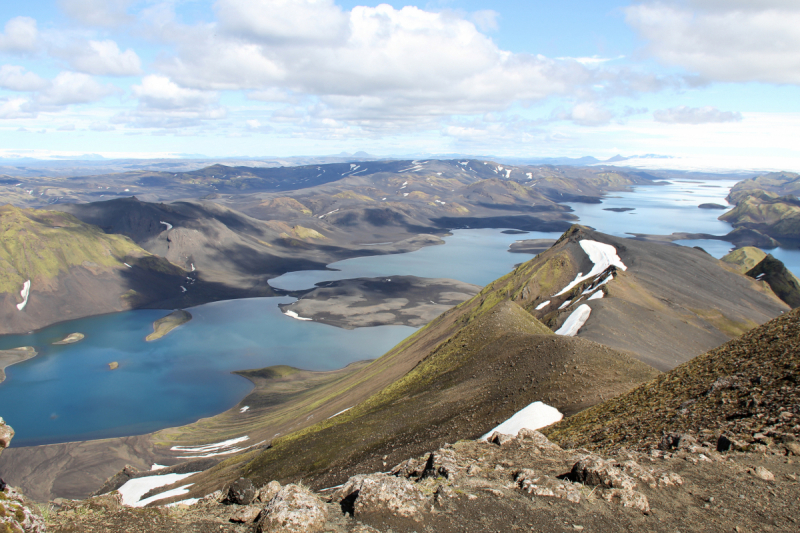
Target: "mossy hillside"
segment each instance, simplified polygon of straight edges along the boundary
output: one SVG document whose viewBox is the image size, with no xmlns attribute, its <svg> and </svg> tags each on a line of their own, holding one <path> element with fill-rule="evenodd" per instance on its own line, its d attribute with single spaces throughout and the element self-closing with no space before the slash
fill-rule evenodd
<svg viewBox="0 0 800 533">
<path fill-rule="evenodd" d="M 59 212 L 17 208 L 7 205 L 0 208 L 0 292 L 19 292 L 24 281 L 35 278 L 51 280 L 72 267 L 87 264 L 113 268 L 126 268 L 123 262 L 134 262 L 146 268 L 169 269 L 165 261 L 150 261 L 151 255 L 139 247 L 126 237 L 119 235 L 107 235 L 97 227 L 81 222 L 71 215 Z"/>
<path fill-rule="evenodd" d="M 768 254 L 764 259 L 748 271 L 746 275 L 764 282 L 768 284 L 774 294 L 793 308 L 800 307 L 800 280 L 790 271 L 785 266 L 781 261 Z"/>
<path fill-rule="evenodd" d="M 771 197 L 776 197 L 791 194 L 796 196 L 800 196 L 800 174 L 789 172 L 773 172 L 738 182 L 731 190 L 728 199 L 732 203 L 736 203 L 742 198 L 748 195 L 757 194 L 761 192 L 769 193 Z"/>
<path fill-rule="evenodd" d="M 720 259 L 722 261 L 735 267 L 736 271 L 743 274 L 750 270 L 763 260 L 768 254 L 757 247 L 748 246 L 734 250 Z"/>
<path fill-rule="evenodd" d="M 260 203 L 260 207 L 264 207 L 279 210 L 286 210 L 295 211 L 308 216 L 312 216 L 312 211 L 296 199 L 288 197 L 278 197 L 266 200 L 265 200 Z"/>
<path fill-rule="evenodd" d="M 245 476 L 260 476 L 266 470 L 280 478 L 299 476 L 324 468 L 345 453 L 352 453 L 366 443 L 366 449 L 383 449 L 392 440 L 392 429 L 381 427 L 382 412 L 390 411 L 396 413 L 389 418 L 407 421 L 414 413 L 414 398 L 431 390 L 447 389 L 457 384 L 450 379 L 463 365 L 476 365 L 474 357 L 482 350 L 512 332 L 535 335 L 552 335 L 551 331 L 517 305 L 506 301 L 492 313 L 487 312 L 435 347 L 420 363 L 404 376 L 339 416 L 319 423 L 273 441 L 272 447 L 245 467 Z M 303 449 L 303 460 L 288 460 Z M 425 420 L 419 420 L 417 424 L 425 424 Z M 280 464 L 276 472 L 275 464 Z"/>
<path fill-rule="evenodd" d="M 375 200 L 368 196 L 351 191 L 344 191 L 333 195 L 333 197 L 339 199 L 343 199 L 356 200 L 362 202 L 374 202 Z"/>
</svg>

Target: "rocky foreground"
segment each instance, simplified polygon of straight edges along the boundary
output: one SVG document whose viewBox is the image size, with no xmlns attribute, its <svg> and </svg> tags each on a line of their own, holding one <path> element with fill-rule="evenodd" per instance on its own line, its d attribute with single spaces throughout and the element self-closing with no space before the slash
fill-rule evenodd
<svg viewBox="0 0 800 533">
<path fill-rule="evenodd" d="M 648 452 L 619 451 L 602 457 L 584 449 L 564 450 L 537 431 L 522 430 L 517 437 L 495 433 L 490 441 L 462 441 L 398 464 L 388 472 L 352 476 L 343 486 L 314 493 L 300 484 L 280 485 L 276 480 L 258 489 L 244 478 L 192 505 L 142 509 L 123 507 L 117 492 L 78 502 L 65 502 L 48 517 L 50 532 L 274 532 L 537 531 L 797 531 L 798 523 L 800 448 L 796 443 L 769 446 L 763 453 L 717 452 L 718 442 L 702 441 L 688 434 L 664 436 L 658 446 Z"/>
</svg>

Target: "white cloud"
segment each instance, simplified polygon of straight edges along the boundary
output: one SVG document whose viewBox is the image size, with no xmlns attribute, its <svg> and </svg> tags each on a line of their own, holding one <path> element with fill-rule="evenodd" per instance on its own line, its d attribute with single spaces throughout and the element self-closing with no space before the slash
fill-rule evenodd
<svg viewBox="0 0 800 533">
<path fill-rule="evenodd" d="M 115 41 L 111 40 L 91 41 L 79 43 L 54 52 L 55 54 L 68 60 L 72 68 L 80 72 L 95 75 L 124 76 L 132 76 L 141 74 L 141 61 L 137 54 L 131 49 L 121 51 Z"/>
<path fill-rule="evenodd" d="M 166 77 L 157 75 L 149 75 L 144 77 L 141 84 L 133 87 L 133 93 L 138 98 L 139 104 L 134 112 L 119 114 L 113 121 L 139 128 L 179 129 L 196 126 L 205 121 L 226 118 L 226 109 L 218 105 L 218 93 L 181 87 Z"/>
<path fill-rule="evenodd" d="M 46 107 L 61 107 L 74 104 L 94 103 L 117 91 L 113 86 L 100 84 L 92 77 L 82 73 L 66 71 L 58 74 L 50 83 L 48 87 L 40 92 L 36 100 L 39 105 Z"/>
<path fill-rule="evenodd" d="M 47 86 L 48 82 L 34 73 L 25 71 L 24 67 L 11 65 L 2 65 L 0 68 L 0 88 L 14 91 L 27 92 L 40 90 Z"/>
<path fill-rule="evenodd" d="M 36 112 L 32 111 L 31 108 L 30 101 L 25 98 L 14 98 L 10 99 L 0 99 L 0 119 L 32 118 L 36 116 Z"/>
<path fill-rule="evenodd" d="M 721 111 L 715 107 L 709 106 L 698 108 L 693 108 L 685 106 L 680 106 L 673 108 L 654 111 L 654 119 L 659 122 L 683 124 L 699 124 L 729 122 L 738 122 L 742 120 L 742 115 L 738 112 Z"/>
<path fill-rule="evenodd" d="M 242 36 L 273 45 L 290 44 L 343 44 L 347 38 L 348 30 L 348 16 L 331 0 L 220 0 L 214 5 L 222 28 L 229 33 Z"/>
<path fill-rule="evenodd" d="M 488 9 L 486 10 L 480 10 L 473 13 L 470 18 L 474 22 L 478 29 L 484 32 L 494 31 L 498 30 L 499 26 L 498 21 L 499 13 L 493 10 Z"/>
<path fill-rule="evenodd" d="M 127 9 L 133 2 L 133 0 L 58 0 L 59 7 L 70 17 L 87 26 L 113 27 L 127 22 L 132 19 L 127 13 Z"/>
<path fill-rule="evenodd" d="M 35 51 L 37 47 L 39 34 L 36 20 L 29 17 L 20 16 L 11 19 L 6 23 L 4 31 L 0 36 L 0 52 L 7 52 L 22 53 Z"/>
<path fill-rule="evenodd" d="M 398 10 L 385 4 L 374 7 L 355 7 L 350 13 L 343 13 L 329 0 L 294 2 L 286 13 L 302 13 L 314 7 L 327 16 L 292 17 L 292 21 L 272 20 L 269 15 L 285 3 L 276 0 L 268 1 L 219 0 L 217 8 L 221 21 L 219 26 L 200 25 L 177 33 L 178 56 L 161 63 L 159 68 L 180 86 L 198 89 L 222 90 L 241 89 L 252 90 L 254 97 L 286 93 L 319 97 L 328 118 L 347 121 L 378 118 L 389 115 L 403 118 L 410 123 L 421 118 L 504 110 L 516 101 L 533 102 L 555 95 L 573 93 L 576 87 L 590 84 L 595 74 L 575 61 L 558 61 L 535 55 L 515 54 L 501 50 L 471 22 L 450 13 L 433 13 L 409 6 Z M 342 31 L 344 19 L 348 31 Z"/>
<path fill-rule="evenodd" d="M 597 102 L 582 102 L 574 105 L 572 109 L 568 112 L 562 111 L 554 113 L 552 119 L 563 120 L 567 120 L 582 126 L 600 126 L 608 124 L 614 116 L 612 112 Z"/>
<path fill-rule="evenodd" d="M 133 87 L 133 93 L 138 98 L 141 105 L 153 109 L 171 110 L 176 109 L 195 109 L 205 107 L 217 99 L 217 94 L 209 92 L 193 89 L 182 88 L 165 76 L 149 75 L 142 79 L 142 84 Z"/>
<path fill-rule="evenodd" d="M 800 84 L 800 3 L 795 0 L 689 0 L 681 3 L 667 3 L 651 1 L 634 5 L 625 9 L 627 21 L 649 41 L 650 50 L 665 63 L 683 67 L 707 80 L 733 82 L 753 81 L 786 84 Z"/>
</svg>

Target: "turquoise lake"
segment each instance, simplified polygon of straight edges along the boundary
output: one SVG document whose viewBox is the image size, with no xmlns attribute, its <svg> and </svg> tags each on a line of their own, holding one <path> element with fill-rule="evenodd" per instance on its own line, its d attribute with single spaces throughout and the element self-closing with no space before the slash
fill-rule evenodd
<svg viewBox="0 0 800 533">
<path fill-rule="evenodd" d="M 152 323 L 168 311 L 141 310 L 81 319 L 52 326 L 31 334 L 0 336 L 0 349 L 31 345 L 39 351 L 38 357 L 6 369 L 7 379 L 0 386 L 0 414 L 17 432 L 13 444 L 20 446 L 138 434 L 196 421 L 234 407 L 252 388 L 249 381 L 229 372 L 281 364 L 314 370 L 337 369 L 354 361 L 379 357 L 415 330 L 405 326 L 386 326 L 345 330 L 322 324 L 296 320 L 281 314 L 277 304 L 292 302 L 292 297 L 246 299 L 212 303 L 192 308 L 193 320 L 159 340 L 148 344 L 143 338 L 152 331 Z M 483 286 L 532 256 L 508 253 L 508 246 L 518 239 L 557 238 L 557 233 L 502 234 L 501 230 L 456 230 L 444 245 L 427 247 L 411 253 L 350 259 L 329 265 L 334 270 L 293 272 L 270 281 L 273 286 L 288 289 L 304 289 L 328 280 L 405 275 L 450 278 Z M 667 234 L 681 231 L 721 235 L 730 232 L 731 226 L 715 219 L 724 211 L 697 209 L 697 205 L 708 202 L 723 204 L 733 181 L 671 182 L 664 185 L 642 186 L 631 192 L 611 194 L 602 204 L 571 204 L 581 223 L 613 235 L 626 236 L 630 233 Z M 682 241 L 684 245 L 699 246 L 719 258 L 732 248 L 722 240 Z M 800 275 L 800 251 L 779 249 L 768 251 L 786 263 L 795 274 Z M 73 345 L 53 347 L 51 343 L 76 330 L 86 335 L 85 340 Z M 621 213 L 604 210 L 617 207 L 635 210 Z M 111 361 L 119 362 L 118 370 L 108 370 Z"/>
</svg>

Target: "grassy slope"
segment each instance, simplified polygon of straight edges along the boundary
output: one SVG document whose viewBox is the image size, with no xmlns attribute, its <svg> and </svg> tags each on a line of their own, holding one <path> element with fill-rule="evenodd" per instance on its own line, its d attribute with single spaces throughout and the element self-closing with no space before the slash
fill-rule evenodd
<svg viewBox="0 0 800 533">
<path fill-rule="evenodd" d="M 750 246 L 735 249 L 720 259 L 722 261 L 733 266 L 737 272 L 744 274 L 753 268 L 768 255 L 760 249 Z"/>
<path fill-rule="evenodd" d="M 791 426 L 795 424 L 800 397 L 797 385 L 800 368 L 800 310 L 795 310 L 781 316 L 642 385 L 628 393 L 595 406 L 546 429 L 544 434 L 564 446 L 584 446 L 607 450 L 619 446 L 642 448 L 657 445 L 663 432 L 680 431 L 723 433 L 738 436 L 749 441 L 752 435 L 770 426 L 777 432 L 784 425 Z M 795 411 L 793 416 L 781 415 L 785 411 Z"/>
<path fill-rule="evenodd" d="M 0 208 L 0 292 L 18 292 L 25 280 L 34 279 L 46 283 L 72 267 L 82 265 L 87 262 L 110 268 L 126 268 L 123 263 L 133 258 L 142 258 L 150 255 L 127 238 L 119 235 L 107 235 L 98 228 L 81 222 L 71 215 L 59 212 L 17 208 L 7 205 Z"/>
</svg>

